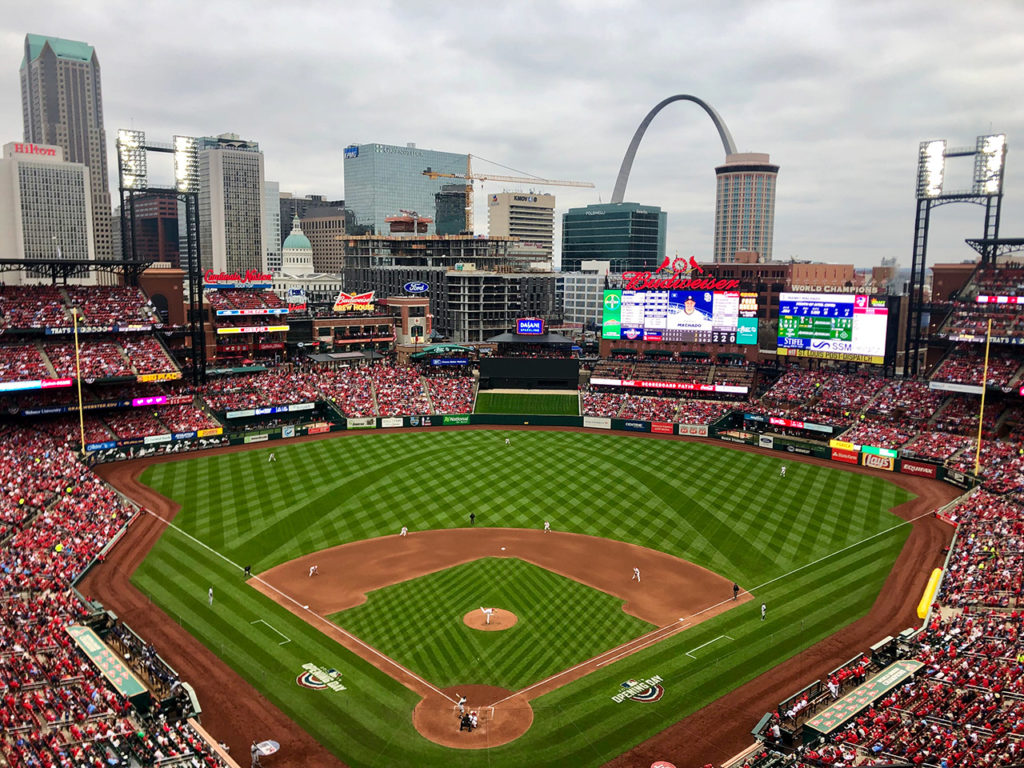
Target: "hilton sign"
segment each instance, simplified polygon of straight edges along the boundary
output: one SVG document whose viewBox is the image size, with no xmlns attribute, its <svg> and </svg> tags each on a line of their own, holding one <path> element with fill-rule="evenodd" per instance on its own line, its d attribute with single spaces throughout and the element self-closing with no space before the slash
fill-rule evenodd
<svg viewBox="0 0 1024 768">
<path fill-rule="evenodd" d="M 57 149 L 54 147 L 47 147 L 34 144 L 14 143 L 14 152 L 20 154 L 26 154 L 47 156 L 54 157 L 57 155 Z"/>
</svg>

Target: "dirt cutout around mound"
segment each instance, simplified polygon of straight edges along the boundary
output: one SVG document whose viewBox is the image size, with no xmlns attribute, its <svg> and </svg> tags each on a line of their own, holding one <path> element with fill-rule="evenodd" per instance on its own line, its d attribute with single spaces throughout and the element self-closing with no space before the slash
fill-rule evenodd
<svg viewBox="0 0 1024 768">
<path fill-rule="evenodd" d="M 518 622 L 518 618 L 514 613 L 498 608 L 492 608 L 489 622 L 486 613 L 481 609 L 468 611 L 462 618 L 463 623 L 471 628 L 483 631 L 502 631 L 510 628 Z"/>
<path fill-rule="evenodd" d="M 750 728 L 764 712 L 772 710 L 781 698 L 800 689 L 885 636 L 921 623 L 916 616 L 917 603 L 931 570 L 942 565 L 943 547 L 949 544 L 953 529 L 928 514 L 962 492 L 942 482 L 873 470 L 713 440 L 647 434 L 635 438 L 680 440 L 757 453 L 786 461 L 791 466 L 806 463 L 885 478 L 919 497 L 892 510 L 902 518 L 913 521 L 912 531 L 869 614 L 607 763 L 611 768 L 646 768 L 659 759 L 682 765 L 720 764 L 751 744 Z M 93 569 L 78 587 L 84 595 L 100 601 L 144 637 L 156 643 L 160 653 L 197 692 L 204 709 L 203 726 L 218 739 L 227 743 L 235 754 L 247 754 L 253 736 L 274 733 L 291 764 L 317 768 L 334 768 L 345 765 L 130 584 L 130 577 L 166 528 L 161 519 L 144 514 L 132 525 L 103 563 Z M 253 449 L 257 446 L 232 446 L 194 454 L 160 456 L 96 467 L 96 472 L 124 494 L 165 520 L 174 518 L 178 505 L 139 482 L 139 475 L 151 464 Z M 288 442 L 324 439 L 371 439 L 366 433 L 342 433 L 297 438 Z M 458 734 L 449 699 L 447 725 L 453 736 Z M 430 431 L 480 430 L 481 426 L 434 428 Z M 534 430 L 579 432 L 583 429 L 527 427 Z M 429 693 L 447 699 L 463 689 Z M 500 431 L 524 429 L 505 425 Z M 377 430 L 381 434 L 409 430 Z"/>
</svg>

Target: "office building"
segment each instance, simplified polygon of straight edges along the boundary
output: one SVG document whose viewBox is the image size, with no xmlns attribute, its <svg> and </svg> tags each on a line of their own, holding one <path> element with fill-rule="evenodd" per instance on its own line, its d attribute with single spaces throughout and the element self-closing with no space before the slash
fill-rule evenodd
<svg viewBox="0 0 1024 768">
<path fill-rule="evenodd" d="M 344 208 L 332 206 L 318 208 L 309 208 L 301 219 L 302 230 L 311 243 L 312 251 L 313 270 L 318 273 L 340 275 L 345 265 L 345 241 L 347 229 L 348 213 Z"/>
<path fill-rule="evenodd" d="M 579 272 L 564 272 L 558 273 L 556 296 L 564 321 L 568 323 L 579 323 L 588 329 L 600 328 L 602 320 L 603 302 L 603 292 L 606 287 L 611 287 L 609 275 L 609 263 L 602 261 L 582 261 Z"/>
<path fill-rule="evenodd" d="M 717 185 L 713 260 L 717 263 L 734 263 L 737 251 L 752 251 L 759 254 L 760 262 L 770 262 L 772 257 L 776 184 L 779 166 L 770 164 L 768 154 L 758 153 L 727 154 L 725 165 L 716 167 Z"/>
<path fill-rule="evenodd" d="M 513 243 L 511 254 L 514 268 L 526 270 L 551 271 L 553 249 L 555 196 L 550 194 L 503 192 L 488 195 L 488 232 L 491 237 L 510 237 L 518 240 Z"/>
<path fill-rule="evenodd" d="M 451 179 L 441 177 L 433 179 L 424 175 L 423 171 L 429 168 L 436 172 L 465 175 L 469 155 L 419 149 L 413 144 L 398 146 L 373 143 L 346 147 L 344 153 L 345 206 L 353 215 L 351 232 L 357 234 L 384 234 L 389 231 L 385 223 L 386 217 L 398 215 L 405 211 L 414 212 L 420 216 L 434 218 L 436 205 L 436 196 Z M 428 228 L 429 235 L 437 232 L 432 221 Z"/>
<path fill-rule="evenodd" d="M 244 274 L 250 269 L 267 274 L 267 256 L 264 236 L 266 211 L 266 198 L 263 155 L 257 142 L 240 139 L 237 134 L 228 134 L 198 139 L 199 170 L 199 236 L 202 267 L 216 272 Z"/>
<path fill-rule="evenodd" d="M 463 184 L 445 184 L 440 192 L 435 195 L 435 233 L 441 235 L 452 235 L 466 233 L 466 220 L 467 190 L 472 189 Z"/>
<path fill-rule="evenodd" d="M 93 233 L 92 188 L 89 169 L 83 163 L 65 162 L 62 146 L 12 142 L 3 146 L 3 156 L 0 160 L 0 252 L 8 259 L 46 259 L 91 260 L 95 258 Z M 27 278 L 27 282 L 34 282 L 33 278 L 44 278 L 44 272 L 28 270 L 5 273 L 5 282 L 16 284 Z M 84 270 L 73 281 L 82 284 L 96 284 L 96 271 Z"/>
<path fill-rule="evenodd" d="M 25 38 L 24 55 L 20 68 L 24 137 L 26 143 L 61 147 L 66 162 L 84 164 L 89 170 L 91 201 L 90 206 L 94 244 L 91 250 L 95 258 L 107 260 L 114 258 L 111 237 L 111 202 L 109 189 L 99 61 L 93 47 L 85 43 L 29 33 Z"/>
<path fill-rule="evenodd" d="M 323 195 L 309 195 L 301 197 L 297 197 L 288 192 L 281 192 L 278 206 L 282 225 L 279 242 L 283 245 L 284 240 L 289 234 L 288 224 L 297 216 L 301 220 L 305 219 L 310 211 L 314 209 L 320 210 L 331 208 L 339 212 L 344 213 L 344 200 L 329 200 Z"/>
<path fill-rule="evenodd" d="M 609 261 L 611 272 L 656 270 L 665 256 L 665 245 L 667 214 L 658 207 L 625 202 L 621 203 L 596 204 L 570 209 L 563 215 L 561 271 L 577 272 L 583 260 Z"/>
<path fill-rule="evenodd" d="M 275 273 L 281 270 L 282 264 L 283 231 L 294 217 L 282 218 L 280 211 L 281 194 L 279 182 L 266 181 L 265 186 L 265 200 L 264 241 L 266 249 L 266 258 L 267 268 L 270 273 Z"/>
<path fill-rule="evenodd" d="M 169 263 L 175 269 L 180 268 L 180 250 L 178 220 L 178 200 L 173 196 L 147 193 L 133 195 L 130 210 L 134 212 L 134 232 L 135 254 L 128 253 L 126 258 Z M 113 241 L 119 243 L 121 239 L 119 220 Z M 118 257 L 122 256 L 120 251 L 115 251 Z M 133 241 L 129 236 L 128 243 Z"/>
</svg>

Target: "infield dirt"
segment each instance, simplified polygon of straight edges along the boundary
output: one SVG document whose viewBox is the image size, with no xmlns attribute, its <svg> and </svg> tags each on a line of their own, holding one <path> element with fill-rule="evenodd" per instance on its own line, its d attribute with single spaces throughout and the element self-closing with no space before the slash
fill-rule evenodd
<svg viewBox="0 0 1024 768">
<path fill-rule="evenodd" d="M 640 744 L 609 763 L 614 768 L 645 768 L 657 760 L 669 760 L 681 766 L 721 763 L 751 743 L 750 729 L 763 713 L 773 709 L 781 698 L 800 689 L 888 634 L 921 624 L 915 610 L 931 569 L 942 566 L 943 549 L 951 540 L 952 528 L 927 513 L 955 498 L 961 491 L 938 481 L 889 473 L 885 477 L 918 497 L 893 509 L 894 513 L 913 522 L 912 531 L 871 610 L 866 616 Z M 79 586 L 81 592 L 113 611 L 143 637 L 155 643 L 160 653 L 196 690 L 204 709 L 203 724 L 212 735 L 228 744 L 235 755 L 246 755 L 253 732 L 277 734 L 291 764 L 326 768 L 344 765 L 130 584 L 130 577 L 163 532 L 164 522 L 150 515 L 141 515 L 102 564 L 92 570 Z M 139 504 L 166 519 L 174 518 L 178 506 L 138 481 L 143 470 L 152 463 L 194 458 L 194 454 L 155 457 L 97 467 L 98 474 Z M 879 476 L 884 473 L 788 454 L 786 459 Z M 357 439 L 370 436 L 341 434 L 295 439 Z M 778 456 L 778 452 L 730 444 L 733 449 Z M 203 455 L 248 450 L 249 445 L 212 450 Z M 681 439 L 670 436 L 643 435 L 643 439 Z M 720 441 L 686 438 L 722 447 Z"/>
</svg>

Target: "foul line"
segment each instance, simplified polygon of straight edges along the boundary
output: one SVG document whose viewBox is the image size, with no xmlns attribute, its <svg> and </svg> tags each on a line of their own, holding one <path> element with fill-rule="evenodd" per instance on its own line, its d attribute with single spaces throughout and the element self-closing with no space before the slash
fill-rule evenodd
<svg viewBox="0 0 1024 768">
<path fill-rule="evenodd" d="M 250 623 L 251 626 L 257 623 L 262 623 L 276 633 L 285 638 L 284 642 L 279 643 L 279 646 L 291 642 L 291 639 L 275 628 L 263 619 L 258 619 Z"/>
<path fill-rule="evenodd" d="M 455 703 L 456 700 L 416 674 L 390 658 L 338 625 L 334 624 L 310 609 L 306 608 L 300 602 L 256 575 L 254 579 L 278 594 L 285 600 L 293 604 L 298 608 L 315 617 L 332 629 L 339 632 L 349 639 L 439 695 Z M 149 509 L 144 509 L 147 513 L 237 569 L 244 572 L 243 568 L 182 529 Z"/>
</svg>

